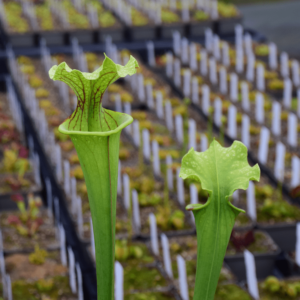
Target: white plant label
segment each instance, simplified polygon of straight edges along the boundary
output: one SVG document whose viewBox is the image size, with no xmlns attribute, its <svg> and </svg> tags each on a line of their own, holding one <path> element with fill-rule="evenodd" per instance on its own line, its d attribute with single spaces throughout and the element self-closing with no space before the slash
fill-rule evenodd
<svg viewBox="0 0 300 300">
<path fill-rule="evenodd" d="M 212 51 L 213 43 L 213 33 L 211 29 L 210 28 L 206 28 L 208 29 L 205 29 L 205 47 L 208 52 Z"/>
<path fill-rule="evenodd" d="M 78 263 L 77 262 L 76 267 L 77 280 L 78 288 L 78 300 L 84 300 L 83 289 L 82 274 L 81 269 Z"/>
<path fill-rule="evenodd" d="M 148 41 L 146 44 L 147 50 L 148 60 L 148 64 L 152 67 L 154 67 L 156 65 L 155 58 L 155 52 L 154 43 L 152 41 Z"/>
<path fill-rule="evenodd" d="M 75 269 L 75 259 L 74 254 L 70 246 L 69 248 L 68 246 L 69 267 L 69 282 L 72 293 L 75 294 L 77 290 L 76 282 Z"/>
<path fill-rule="evenodd" d="M 237 136 L 237 124 L 236 120 L 237 110 L 235 106 L 233 105 L 231 105 L 228 110 L 228 134 L 231 138 L 235 139 Z"/>
<path fill-rule="evenodd" d="M 217 77 L 216 60 L 212 57 L 210 58 L 209 59 L 209 78 L 211 83 L 213 84 L 217 84 L 218 80 L 217 82 Z"/>
<path fill-rule="evenodd" d="M 145 102 L 145 97 L 146 99 L 145 93 L 144 82 L 144 78 L 142 74 L 138 74 L 137 79 L 138 87 L 137 85 L 138 89 L 137 91 L 138 97 L 140 102 Z"/>
<path fill-rule="evenodd" d="M 167 177 L 168 187 L 169 191 L 173 191 L 174 187 L 173 184 L 173 172 L 172 167 L 171 167 L 173 162 L 172 161 L 172 157 L 169 155 L 168 154 L 166 158 L 167 172 Z"/>
<path fill-rule="evenodd" d="M 288 120 L 288 132 L 287 141 L 289 145 L 293 147 L 297 147 L 297 118 L 295 114 L 293 113 L 289 113 Z"/>
<path fill-rule="evenodd" d="M 295 260 L 297 265 L 300 266 L 300 224 L 298 221 L 296 228 L 296 250 L 295 257 L 296 255 Z"/>
<path fill-rule="evenodd" d="M 203 85 L 202 88 L 202 107 L 203 113 L 207 116 L 209 115 L 210 99 L 210 90 L 209 86 L 205 85 Z"/>
<path fill-rule="evenodd" d="M 153 88 L 151 83 L 148 83 L 146 86 L 146 92 L 147 100 L 147 104 L 150 109 L 153 109 L 154 107 L 153 92 Z"/>
<path fill-rule="evenodd" d="M 76 199 L 77 199 L 77 223 L 79 236 L 82 238 L 83 236 L 83 223 L 82 206 L 82 202 L 81 197 L 78 196 Z"/>
<path fill-rule="evenodd" d="M 297 91 L 297 114 L 299 118 L 300 116 L 300 87 Z"/>
<path fill-rule="evenodd" d="M 284 81 L 283 101 L 283 103 L 284 107 L 289 108 L 291 107 L 292 93 L 292 81 L 288 78 L 287 77 Z"/>
<path fill-rule="evenodd" d="M 244 145 L 249 149 L 250 149 L 250 120 L 249 116 L 248 116 L 244 114 L 242 117 L 242 128 L 241 139 Z"/>
<path fill-rule="evenodd" d="M 180 55 L 181 49 L 181 37 L 179 32 L 178 31 L 174 31 L 173 34 L 173 50 L 176 56 Z"/>
<path fill-rule="evenodd" d="M 149 161 L 150 161 L 151 156 L 150 149 L 150 134 L 148 130 L 147 129 L 143 129 L 142 133 L 143 145 L 143 152 L 144 158 Z"/>
<path fill-rule="evenodd" d="M 196 71 L 197 69 L 197 52 L 196 45 L 195 43 L 191 43 L 190 48 L 190 53 L 189 62 L 190 68 L 192 71 Z"/>
<path fill-rule="evenodd" d="M 52 189 L 51 182 L 49 178 L 46 178 L 45 181 L 46 190 L 47 200 L 48 216 L 50 219 L 52 216 L 53 199 L 52 196 Z"/>
<path fill-rule="evenodd" d="M 248 33 L 247 32 L 244 36 L 244 41 L 246 54 L 248 55 L 252 53 L 252 38 L 250 34 Z"/>
<path fill-rule="evenodd" d="M 139 209 L 138 194 L 136 190 L 132 190 L 132 208 L 133 218 L 134 228 L 137 234 L 140 232 L 141 227 L 140 214 Z"/>
<path fill-rule="evenodd" d="M 219 127 L 223 126 L 222 125 L 222 102 L 220 98 L 216 98 L 214 102 L 214 123 Z"/>
<path fill-rule="evenodd" d="M 258 92 L 256 94 L 256 106 L 255 113 L 256 121 L 261 124 L 265 123 L 264 122 L 264 95 Z"/>
<path fill-rule="evenodd" d="M 278 66 L 277 55 L 277 47 L 274 43 L 270 43 L 269 46 L 269 65 L 270 69 L 275 70 L 276 70 Z"/>
<path fill-rule="evenodd" d="M 183 135 L 184 137 L 183 130 L 183 123 L 182 116 L 180 115 L 176 115 L 175 118 L 175 126 L 176 136 L 178 143 L 183 144 Z"/>
<path fill-rule="evenodd" d="M 174 61 L 174 84 L 178 87 L 182 86 L 181 85 L 181 64 L 179 59 L 177 58 L 175 58 Z"/>
<path fill-rule="evenodd" d="M 122 265 L 117 261 L 115 263 L 115 300 L 124 300 L 124 273 Z"/>
<path fill-rule="evenodd" d="M 258 90 L 262 92 L 266 91 L 265 90 L 265 77 L 264 73 L 265 75 L 264 66 L 262 64 L 258 64 L 257 68 L 256 72 L 257 70 L 256 85 Z"/>
<path fill-rule="evenodd" d="M 167 237 L 165 234 L 161 234 L 161 240 L 163 255 L 164 268 L 166 272 L 169 277 L 169 278 L 173 278 L 172 266 L 170 252 L 169 246 L 169 242 Z"/>
<path fill-rule="evenodd" d="M 121 166 L 121 162 L 119 159 L 118 168 L 118 182 L 117 191 L 118 195 L 121 195 L 122 191 L 122 179 L 121 172 L 122 168 Z"/>
<path fill-rule="evenodd" d="M 245 111 L 249 111 L 250 110 L 249 93 L 249 87 L 247 83 L 248 82 L 242 82 L 241 86 L 242 100 L 242 106 Z"/>
<path fill-rule="evenodd" d="M 168 77 L 172 77 L 173 75 L 173 54 L 170 52 L 169 51 L 166 55 L 166 74 Z"/>
<path fill-rule="evenodd" d="M 196 186 L 194 185 L 196 184 L 191 184 L 190 187 L 190 203 L 193 204 L 198 204 L 198 191 Z"/>
<path fill-rule="evenodd" d="M 188 289 L 187 279 L 186 268 L 186 264 L 184 259 L 179 255 L 177 255 L 177 262 L 179 281 L 179 286 L 180 294 L 183 300 L 189 300 Z"/>
<path fill-rule="evenodd" d="M 227 42 L 222 42 L 222 62 L 225 67 L 229 67 L 230 65 L 229 51 L 229 47 Z"/>
<path fill-rule="evenodd" d="M 76 212 L 76 206 L 77 202 L 76 204 L 77 192 L 77 185 L 76 178 L 72 177 L 71 177 L 70 182 L 71 180 L 71 209 L 73 214 L 77 213 Z"/>
<path fill-rule="evenodd" d="M 300 160 L 297 156 L 293 155 L 292 157 L 292 161 L 291 165 L 292 169 L 291 184 L 291 188 L 293 188 L 297 187 L 300 183 Z"/>
<path fill-rule="evenodd" d="M 198 104 L 199 102 L 199 86 L 197 77 L 193 77 L 192 80 L 192 96 L 191 98 L 193 103 Z"/>
<path fill-rule="evenodd" d="M 121 98 L 120 94 L 116 93 L 114 96 L 115 102 L 115 108 L 117 112 L 122 112 L 122 105 Z"/>
<path fill-rule="evenodd" d="M 276 178 L 280 181 L 283 181 L 284 177 L 285 158 L 285 156 L 286 150 L 285 145 L 280 142 L 279 141 L 276 145 L 276 154 L 274 170 L 274 174 Z"/>
<path fill-rule="evenodd" d="M 246 276 L 247 280 L 248 290 L 250 294 L 255 300 L 259 300 L 259 296 L 258 285 L 257 281 L 256 272 L 255 259 L 253 254 L 247 250 L 245 250 L 244 253 L 244 258 L 246 270 Z"/>
<path fill-rule="evenodd" d="M 59 225 L 59 233 L 60 249 L 60 253 L 61 263 L 63 266 L 67 266 L 67 259 L 66 244 L 66 240 L 65 231 L 63 227 L 63 225 Z"/>
<path fill-rule="evenodd" d="M 221 57 L 220 48 L 220 40 L 218 35 L 214 35 L 213 38 L 213 54 L 216 60 L 219 61 Z"/>
<path fill-rule="evenodd" d="M 190 118 L 188 123 L 189 125 L 188 130 L 189 142 L 188 147 L 190 150 L 193 146 L 194 150 L 196 150 L 196 124 L 195 120 L 191 119 Z"/>
<path fill-rule="evenodd" d="M 238 99 L 238 78 L 237 74 L 233 73 L 231 73 L 230 76 L 230 99 L 234 102 L 236 102 Z"/>
<path fill-rule="evenodd" d="M 299 86 L 300 82 L 299 71 L 299 62 L 297 60 L 293 60 L 292 63 L 292 77 L 293 83 L 296 87 Z"/>
<path fill-rule="evenodd" d="M 246 79 L 251 82 L 255 81 L 254 80 L 255 64 L 255 58 L 254 54 L 249 54 L 247 57 L 247 64 L 246 75 Z"/>
<path fill-rule="evenodd" d="M 160 168 L 160 164 L 159 151 L 159 147 L 158 142 L 154 140 L 153 142 L 152 140 L 152 146 L 153 162 L 153 166 L 154 174 L 159 177 L 161 175 Z"/>
<path fill-rule="evenodd" d="M 183 64 L 188 64 L 189 60 L 188 52 L 189 48 L 188 39 L 186 38 L 182 38 L 181 43 L 181 60 Z"/>
<path fill-rule="evenodd" d="M 282 77 L 287 78 L 285 77 L 289 77 L 289 65 L 288 67 L 289 59 L 288 54 L 286 52 L 282 52 L 280 56 L 280 68 Z"/>
<path fill-rule="evenodd" d="M 68 195 L 70 194 L 70 165 L 69 161 L 65 160 L 64 161 L 63 163 L 64 167 L 64 190 L 67 196 Z"/>
<path fill-rule="evenodd" d="M 280 136 L 281 132 L 281 105 L 279 102 L 273 101 L 272 106 L 272 133 L 276 136 Z"/>
<path fill-rule="evenodd" d="M 155 255 L 159 255 L 159 247 L 158 242 L 157 227 L 156 218 L 154 214 L 152 213 L 150 213 L 149 216 L 150 229 L 151 247 L 152 251 L 154 254 Z"/>
<path fill-rule="evenodd" d="M 162 119 L 164 118 L 163 101 L 163 97 L 161 92 L 160 91 L 156 91 L 156 113 L 158 117 L 158 118 Z"/>
<path fill-rule="evenodd" d="M 127 211 L 129 210 L 130 206 L 130 179 L 128 175 L 129 174 L 123 174 L 123 188 L 124 192 L 123 197 L 124 205 Z"/>
<path fill-rule="evenodd" d="M 201 50 L 200 55 L 201 56 L 200 63 L 200 71 L 202 76 L 207 76 L 208 72 L 207 59 L 207 54 L 206 50 Z"/>
<path fill-rule="evenodd" d="M 269 146 L 270 132 L 268 128 L 264 127 L 261 128 L 260 137 L 260 141 L 258 151 L 258 160 L 263 164 L 267 164 Z"/>
<path fill-rule="evenodd" d="M 138 147 L 140 146 L 140 135 L 139 122 L 138 120 L 134 120 L 133 125 L 132 123 L 133 133 L 133 141 L 135 146 Z"/>
<path fill-rule="evenodd" d="M 243 48 L 241 47 L 237 47 L 236 52 L 236 72 L 240 74 L 241 73 L 244 71 L 244 57 Z"/>
<path fill-rule="evenodd" d="M 247 213 L 251 219 L 252 221 L 256 221 L 257 217 L 256 207 L 255 192 L 255 186 L 253 182 L 251 181 L 250 180 L 249 185 L 246 193 L 247 195 Z"/>
<path fill-rule="evenodd" d="M 171 103 L 170 101 L 166 101 L 165 105 L 166 119 L 166 124 L 169 131 L 172 132 L 174 128 L 173 121 L 173 115 Z"/>
<path fill-rule="evenodd" d="M 202 152 L 206 151 L 208 148 L 208 139 L 206 135 L 205 134 L 201 134 L 200 149 Z"/>
<path fill-rule="evenodd" d="M 179 178 L 180 168 L 177 168 L 176 173 L 177 192 L 178 201 L 181 206 L 183 206 L 185 205 L 184 192 L 184 185 L 183 180 L 180 176 Z"/>
<path fill-rule="evenodd" d="M 228 94 L 227 93 L 227 71 L 225 67 L 220 67 L 219 73 L 220 79 L 219 84 L 220 92 L 224 95 Z"/>
<path fill-rule="evenodd" d="M 184 97 L 189 98 L 191 94 L 191 72 L 188 68 L 188 70 L 185 70 L 183 76 L 183 91 Z"/>
</svg>

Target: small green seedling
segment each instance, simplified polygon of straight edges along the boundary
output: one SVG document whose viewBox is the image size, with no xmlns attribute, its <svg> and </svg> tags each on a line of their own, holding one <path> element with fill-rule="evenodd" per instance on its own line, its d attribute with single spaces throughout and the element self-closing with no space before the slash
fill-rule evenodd
<svg viewBox="0 0 300 300">
<path fill-rule="evenodd" d="M 86 73 L 70 69 L 65 62 L 51 68 L 49 72 L 50 79 L 64 81 L 76 94 L 78 101 L 77 108 L 67 120 L 59 126 L 59 132 L 69 135 L 76 149 L 86 183 L 92 217 L 95 240 L 97 281 L 98 299 L 114 299 L 114 279 L 115 235 L 116 213 L 116 205 L 118 174 L 119 144 L 121 130 L 132 122 L 133 118 L 128 115 L 104 109 L 102 105 L 102 97 L 108 86 L 121 77 L 134 74 L 138 65 L 137 61 L 131 56 L 126 66 L 116 64 L 106 56 L 103 65 L 92 73 Z"/>
<path fill-rule="evenodd" d="M 230 148 L 223 148 L 217 141 L 213 140 L 208 150 L 201 153 L 195 152 L 192 147 L 189 152 L 183 157 L 180 175 L 183 179 L 190 178 L 200 182 L 202 189 L 209 193 L 209 198 L 205 204 L 190 204 L 185 208 L 193 212 L 195 219 L 197 234 L 197 266 L 194 296 L 194 300 L 213 300 L 218 282 L 219 276 L 229 240 L 234 224 L 236 218 L 239 213 L 244 211 L 235 207 L 229 202 L 229 198 L 235 190 L 240 189 L 246 190 L 249 184 L 249 180 L 254 180 L 258 181 L 260 177 L 260 170 L 258 166 L 250 167 L 247 160 L 247 148 L 240 142 L 235 141 Z"/>
</svg>

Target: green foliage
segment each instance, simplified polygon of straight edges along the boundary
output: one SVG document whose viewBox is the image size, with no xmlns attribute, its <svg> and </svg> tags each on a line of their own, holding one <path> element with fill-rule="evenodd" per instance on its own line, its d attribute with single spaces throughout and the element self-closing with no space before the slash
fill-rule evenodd
<svg viewBox="0 0 300 300">
<path fill-rule="evenodd" d="M 203 11 L 199 10 L 197 10 L 194 14 L 194 19 L 198 21 L 204 21 L 209 19 L 209 15 Z"/>
<path fill-rule="evenodd" d="M 36 233 L 41 225 L 43 224 L 43 220 L 39 216 L 40 212 L 40 208 L 42 204 L 41 199 L 32 195 L 28 195 L 29 201 L 27 210 L 22 195 L 13 195 L 12 200 L 16 202 L 20 212 L 19 214 L 9 215 L 7 219 L 8 224 L 9 224 L 17 230 L 20 235 L 29 237 L 33 237 Z"/>
<path fill-rule="evenodd" d="M 233 206 L 228 200 L 236 189 L 247 189 L 249 184 L 249 180 L 259 180 L 260 172 L 258 165 L 251 168 L 248 164 L 247 157 L 247 149 L 242 143 L 235 141 L 230 148 L 223 148 L 219 143 L 214 140 L 207 151 L 200 153 L 195 152 L 193 148 L 183 157 L 180 175 L 183 179 L 190 178 L 199 181 L 203 190 L 206 190 L 209 194 L 209 200 L 204 204 L 191 204 L 187 206 L 187 210 L 193 211 L 196 223 L 198 248 L 197 255 L 197 269 L 194 299 L 201 300 L 213 300 L 216 289 L 220 272 L 228 243 L 235 220 L 238 214 L 243 211 Z"/>
<path fill-rule="evenodd" d="M 119 142 L 121 130 L 133 121 L 132 116 L 107 110 L 102 107 L 102 97 L 108 86 L 121 77 L 134 74 L 138 65 L 137 61 L 131 56 L 126 66 L 117 65 L 106 56 L 101 67 L 91 73 L 86 73 L 70 69 L 65 62 L 51 68 L 49 72 L 50 79 L 62 81 L 69 85 L 77 97 L 78 101 L 77 107 L 73 114 L 59 126 L 59 131 L 70 136 L 77 152 L 85 180 L 89 198 L 89 202 L 92 216 L 95 239 L 98 299 L 114 299 L 114 286 L 113 282 L 114 272 L 115 246 L 116 206 L 119 151 Z"/>
<path fill-rule="evenodd" d="M 227 4 L 222 2 L 218 2 L 218 11 L 221 17 L 228 18 L 229 18 L 233 17 L 238 16 L 239 13 L 235 5 L 231 4 Z"/>
<path fill-rule="evenodd" d="M 269 53 L 269 46 L 265 44 L 260 44 L 262 45 L 257 45 L 255 48 L 255 54 L 261 56 L 267 56 Z"/>
<path fill-rule="evenodd" d="M 292 280 L 291 282 L 285 281 L 279 281 L 276 277 L 272 276 L 270 276 L 261 284 L 262 292 L 262 299 L 282 300 L 289 299 L 297 299 L 300 295 L 300 282 L 298 281 L 293 282 Z"/>
<path fill-rule="evenodd" d="M 245 291 L 236 285 L 232 284 L 227 284 L 229 285 L 220 285 L 217 287 L 216 294 L 214 300 L 251 300 L 251 298 L 249 294 Z"/>
<path fill-rule="evenodd" d="M 37 245 L 35 247 L 35 251 L 29 255 L 29 259 L 30 263 L 38 265 L 40 265 L 44 264 L 46 257 L 47 259 L 48 253 L 46 250 L 42 249 Z"/>
</svg>

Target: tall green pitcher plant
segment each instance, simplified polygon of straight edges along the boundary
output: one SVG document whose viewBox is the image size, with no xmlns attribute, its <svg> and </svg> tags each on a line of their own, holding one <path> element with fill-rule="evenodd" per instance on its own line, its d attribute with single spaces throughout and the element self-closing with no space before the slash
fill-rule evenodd
<svg viewBox="0 0 300 300">
<path fill-rule="evenodd" d="M 254 180 L 258 181 L 260 177 L 260 170 L 258 165 L 250 167 L 247 160 L 247 147 L 240 142 L 236 141 L 228 148 L 222 147 L 217 141 L 213 140 L 208 150 L 204 152 L 195 152 L 193 148 L 183 157 L 180 175 L 183 179 L 190 178 L 200 182 L 202 189 L 208 191 L 209 197 L 205 204 L 190 204 L 186 208 L 194 213 L 197 235 L 197 259 L 196 278 L 194 296 L 194 300 L 213 300 L 226 251 L 235 220 L 239 213 L 244 211 L 232 205 L 229 198 L 235 190 L 240 189 L 246 190 L 249 184 L 249 180 Z"/>
<path fill-rule="evenodd" d="M 65 62 L 51 68 L 49 72 L 50 79 L 63 81 L 73 90 L 77 97 L 78 101 L 77 107 L 70 117 L 59 126 L 59 131 L 70 136 L 78 154 L 79 160 L 83 171 L 88 193 L 94 230 L 96 257 L 97 286 L 98 300 L 114 300 L 114 262 L 115 240 L 116 204 L 118 175 L 119 143 L 121 131 L 134 120 L 128 115 L 104 109 L 102 105 L 103 95 L 108 86 L 121 77 L 135 74 L 138 67 L 137 61 L 131 56 L 126 66 L 115 64 L 112 60 L 105 56 L 105 60 L 100 68 L 91 73 L 86 73 L 71 69 Z"/>
</svg>

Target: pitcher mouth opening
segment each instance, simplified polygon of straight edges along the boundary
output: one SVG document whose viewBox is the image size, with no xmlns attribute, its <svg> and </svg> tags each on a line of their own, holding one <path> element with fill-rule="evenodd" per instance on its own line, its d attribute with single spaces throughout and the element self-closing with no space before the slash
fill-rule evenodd
<svg viewBox="0 0 300 300">
<path fill-rule="evenodd" d="M 68 119 L 63 122 L 58 128 L 59 131 L 64 134 L 71 135 L 95 136 L 108 136 L 117 133 L 133 122 L 133 117 L 125 113 L 113 112 L 115 114 L 119 114 L 120 118 L 122 122 L 114 129 L 106 131 L 88 131 L 72 130 L 68 129 L 69 121 Z"/>
</svg>

